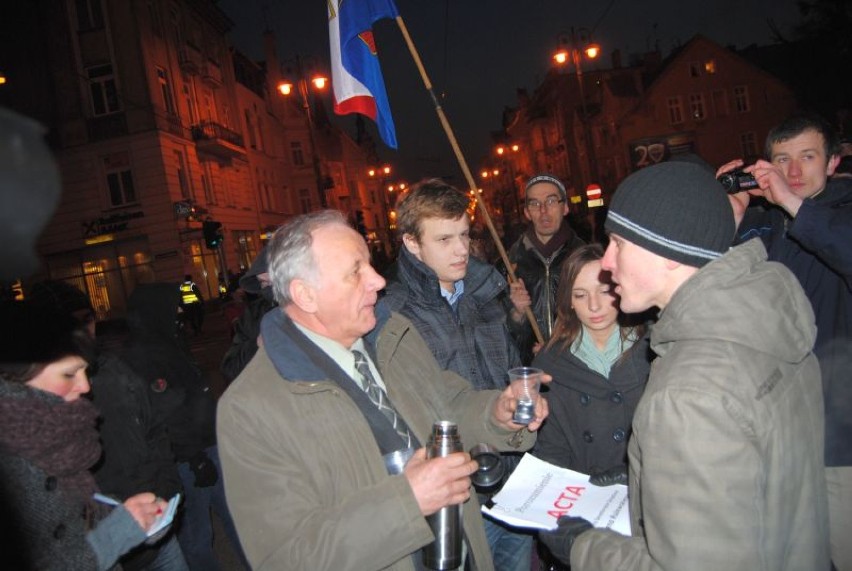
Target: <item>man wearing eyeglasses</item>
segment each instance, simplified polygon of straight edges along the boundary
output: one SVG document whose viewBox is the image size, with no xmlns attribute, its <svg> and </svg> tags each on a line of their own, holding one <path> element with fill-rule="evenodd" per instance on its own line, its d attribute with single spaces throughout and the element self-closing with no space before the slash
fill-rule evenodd
<svg viewBox="0 0 852 571">
<path fill-rule="evenodd" d="M 524 314 L 527 307 L 531 307 L 545 342 L 549 339 L 555 317 L 555 299 L 562 262 L 578 247 L 584 244 L 564 218 L 569 211 L 565 187 L 560 180 L 550 174 L 539 174 L 529 179 L 525 188 L 525 203 L 524 212 L 531 225 L 510 249 L 508 255 L 518 280 L 510 285 L 510 296 L 513 306 L 509 321 L 510 330 L 520 349 L 522 359 L 526 365 L 532 360 L 536 340 L 531 327 Z"/>
</svg>

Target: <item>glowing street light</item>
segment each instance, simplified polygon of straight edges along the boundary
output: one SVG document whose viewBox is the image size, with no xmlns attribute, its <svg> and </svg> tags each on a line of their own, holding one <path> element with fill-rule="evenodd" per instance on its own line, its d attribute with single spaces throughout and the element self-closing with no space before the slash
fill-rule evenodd
<svg viewBox="0 0 852 571">
<path fill-rule="evenodd" d="M 553 58 L 558 66 L 566 65 L 570 59 L 573 64 L 579 87 L 582 116 L 581 120 L 589 164 L 589 174 L 593 180 L 597 175 L 596 162 L 588 122 L 588 115 L 585 97 L 582 64 L 582 55 L 589 59 L 594 59 L 601 53 L 601 46 L 590 39 L 591 32 L 586 28 L 581 27 L 576 30 L 571 26 L 569 35 L 564 33 L 560 34 L 558 39 L 559 47 Z"/>
<path fill-rule="evenodd" d="M 297 54 L 295 58 L 296 68 L 296 83 L 287 80 L 281 81 L 276 88 L 283 96 L 290 96 L 296 87 L 301 95 L 303 107 L 307 119 L 314 174 L 321 205 L 324 209 L 328 207 L 325 185 L 320 164 L 320 159 L 318 154 L 314 132 L 314 120 L 309 101 L 309 95 L 308 80 L 303 71 L 301 59 Z M 322 91 L 327 86 L 328 80 L 325 76 L 316 74 L 309 80 L 315 90 Z"/>
</svg>

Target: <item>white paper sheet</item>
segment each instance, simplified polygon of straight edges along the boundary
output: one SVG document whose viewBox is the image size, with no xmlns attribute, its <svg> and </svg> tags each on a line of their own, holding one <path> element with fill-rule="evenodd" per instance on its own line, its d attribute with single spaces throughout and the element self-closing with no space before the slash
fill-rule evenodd
<svg viewBox="0 0 852 571">
<path fill-rule="evenodd" d="M 625 535 L 630 535 L 630 524 L 627 487 L 619 484 L 603 487 L 590 484 L 588 475 L 552 465 L 529 454 L 525 454 L 518 466 L 498 494 L 493 497 L 493 507 L 482 506 L 482 512 L 514 526 L 539 529 L 553 529 L 557 527 L 557 518 L 563 515 L 582 517 L 598 528 L 608 528 Z"/>
</svg>

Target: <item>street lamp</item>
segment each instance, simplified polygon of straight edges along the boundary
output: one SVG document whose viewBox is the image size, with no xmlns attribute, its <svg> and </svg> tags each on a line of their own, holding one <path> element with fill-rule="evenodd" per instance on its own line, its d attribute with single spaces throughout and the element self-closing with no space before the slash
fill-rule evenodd
<svg viewBox="0 0 852 571">
<path fill-rule="evenodd" d="M 392 171 L 392 167 L 386 164 L 381 166 L 369 167 L 367 171 L 368 177 L 376 181 L 381 197 L 381 203 L 386 226 L 385 231 L 386 242 L 392 255 L 395 249 L 393 235 L 392 231 L 395 229 L 395 215 L 393 211 L 394 202 L 392 193 L 398 188 L 393 185 L 388 185 L 388 181 Z"/>
<path fill-rule="evenodd" d="M 297 53 L 295 57 L 296 70 L 295 84 L 288 80 L 281 81 L 277 87 L 278 91 L 285 96 L 291 95 L 295 87 L 300 93 L 307 122 L 313 167 L 317 188 L 322 208 L 328 208 L 325 180 L 323 176 L 314 133 L 314 120 L 309 98 L 308 80 L 303 69 L 301 59 Z M 319 74 L 314 74 L 309 80 L 315 90 L 321 91 L 328 85 L 328 78 Z"/>
<path fill-rule="evenodd" d="M 511 190 L 514 204 L 514 208 L 519 219 L 521 219 L 522 203 L 522 198 L 519 191 L 516 179 L 516 173 L 515 162 L 521 149 L 520 145 L 516 143 L 508 143 L 495 146 L 495 153 L 502 158 L 502 161 L 507 170 L 510 181 Z"/>
<path fill-rule="evenodd" d="M 561 33 L 558 38 L 558 49 L 552 57 L 557 66 L 564 66 L 570 60 L 573 64 L 579 87 L 581 110 L 581 119 L 588 159 L 589 177 L 593 178 L 597 176 L 596 163 L 591 135 L 588 123 L 588 115 L 585 96 L 582 63 L 583 55 L 589 59 L 595 59 L 601 52 L 600 45 L 591 41 L 591 34 L 589 30 L 582 27 L 577 29 L 570 27 L 570 34 Z"/>
</svg>

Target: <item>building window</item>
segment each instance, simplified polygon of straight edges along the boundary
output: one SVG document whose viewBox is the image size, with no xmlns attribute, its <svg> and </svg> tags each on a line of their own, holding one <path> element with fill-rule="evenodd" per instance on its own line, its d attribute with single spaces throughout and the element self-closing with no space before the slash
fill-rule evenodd
<svg viewBox="0 0 852 571">
<path fill-rule="evenodd" d="M 679 96 L 668 98 L 668 105 L 670 124 L 678 124 L 683 122 L 683 113 L 682 109 L 681 98 Z"/>
<path fill-rule="evenodd" d="M 303 166 L 305 163 L 303 149 L 301 141 L 295 141 L 290 143 L 291 149 L 291 153 L 294 166 Z"/>
<path fill-rule="evenodd" d="M 206 88 L 203 92 L 204 114 L 206 119 L 212 122 L 217 122 L 217 112 L 215 94 Z M 224 126 L 228 126 L 227 121 Z"/>
<path fill-rule="evenodd" d="M 207 204 L 216 204 L 216 198 L 213 183 L 213 176 L 212 167 L 209 162 L 203 162 L 202 169 L 201 179 L 203 190 Z"/>
<path fill-rule="evenodd" d="M 188 83 L 183 83 L 182 88 L 182 93 L 186 107 L 189 111 L 190 120 L 190 124 L 196 124 L 198 121 L 198 112 L 196 102 L 192 92 L 191 85 Z"/>
<path fill-rule="evenodd" d="M 703 94 L 699 93 L 697 94 L 689 94 L 689 105 L 691 117 L 696 120 L 702 120 L 706 118 L 706 113 Z"/>
<path fill-rule="evenodd" d="M 129 153 L 125 152 L 121 152 L 111 154 L 103 158 L 104 169 L 106 176 L 106 180 L 110 206 L 115 207 L 122 206 L 137 202 L 137 197 L 135 191 L 130 165 Z"/>
<path fill-rule="evenodd" d="M 736 86 L 734 88 L 735 106 L 738 113 L 744 113 L 750 111 L 750 104 L 748 90 L 747 86 Z"/>
<path fill-rule="evenodd" d="M 716 65 L 715 60 L 710 59 L 712 60 L 709 60 L 705 61 L 704 66 L 704 71 L 708 74 L 715 74 L 716 70 Z"/>
<path fill-rule="evenodd" d="M 261 118 L 258 114 L 257 119 L 257 137 L 259 145 L 258 146 L 258 150 L 265 150 L 265 142 L 263 134 L 263 123 Z"/>
<path fill-rule="evenodd" d="M 168 77 L 167 71 L 163 68 L 157 67 L 156 70 L 158 82 L 159 83 L 163 100 L 163 104 L 167 112 L 172 115 L 176 115 L 176 108 L 171 88 Z"/>
<path fill-rule="evenodd" d="M 271 211 L 272 209 L 271 198 L 268 192 L 268 185 L 267 185 L 261 181 L 257 181 L 257 193 L 260 198 L 261 206 L 262 211 Z"/>
<path fill-rule="evenodd" d="M 747 132 L 740 135 L 741 154 L 747 161 L 751 158 L 756 158 L 758 155 L 758 151 L 757 138 L 755 132 Z"/>
<path fill-rule="evenodd" d="M 301 213 L 305 214 L 309 212 L 313 209 L 312 204 L 310 193 L 310 190 L 303 188 L 298 191 Z"/>
<path fill-rule="evenodd" d="M 227 104 L 223 103 L 222 105 L 221 120 L 222 125 L 230 129 L 230 110 Z"/>
<path fill-rule="evenodd" d="M 232 232 L 232 237 L 233 243 L 237 245 L 237 252 L 240 268 L 242 270 L 248 269 L 257 255 L 257 246 L 254 235 L 251 231 L 236 230 Z"/>
<path fill-rule="evenodd" d="M 194 199 L 190 179 L 184 154 L 180 151 L 175 150 L 174 153 L 177 171 L 177 176 L 182 198 L 185 199 Z"/>
<path fill-rule="evenodd" d="M 89 79 L 89 83 L 93 115 L 98 116 L 114 113 L 120 111 L 120 104 L 115 79 L 111 65 L 102 65 L 88 68 L 87 73 Z"/>
<path fill-rule="evenodd" d="M 699 77 L 700 73 L 701 66 L 699 62 L 695 61 L 689 63 L 689 73 L 690 77 Z"/>
<path fill-rule="evenodd" d="M 89 296 L 90 302 L 99 320 L 114 318 L 125 315 L 127 298 L 139 283 L 148 283 L 156 280 L 149 246 L 146 238 L 126 239 L 70 252 L 46 256 L 45 260 L 49 278 L 57 280 L 62 280 L 75 286 Z"/>
<path fill-rule="evenodd" d="M 245 111 L 246 131 L 249 137 L 249 144 L 252 149 L 257 149 L 257 143 L 253 119 L 250 110 L 246 109 Z"/>
<path fill-rule="evenodd" d="M 75 4 L 77 19 L 77 27 L 78 31 L 84 31 L 103 28 L 104 24 L 103 13 L 100 0 L 76 0 Z"/>
<path fill-rule="evenodd" d="M 712 94 L 712 99 L 714 112 L 717 117 L 726 116 L 729 114 L 727 98 L 727 94 L 725 90 L 714 90 Z"/>
</svg>

